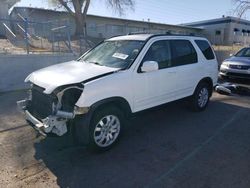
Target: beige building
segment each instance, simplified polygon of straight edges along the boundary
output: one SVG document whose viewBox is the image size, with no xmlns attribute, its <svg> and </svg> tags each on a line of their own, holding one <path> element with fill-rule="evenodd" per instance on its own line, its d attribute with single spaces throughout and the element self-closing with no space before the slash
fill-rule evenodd
<svg viewBox="0 0 250 188">
<path fill-rule="evenodd" d="M 193 34 L 200 35 L 202 31 L 202 29 L 189 27 L 185 26 L 181 26 L 165 24 L 149 22 L 123 19 L 107 17 L 104 17 L 92 15 L 88 15 L 87 20 L 87 34 L 91 36 L 98 37 L 108 38 L 112 36 L 128 34 L 128 33 L 139 32 L 160 33 L 162 34 L 168 32 L 174 33 L 177 34 Z"/>
<path fill-rule="evenodd" d="M 87 15 L 86 26 L 86 30 L 87 36 L 98 38 L 107 38 L 118 35 L 122 35 L 127 34 L 133 32 L 142 32 L 159 33 L 163 33 L 170 32 L 178 34 L 192 34 L 201 35 L 203 29 L 186 26 L 171 25 L 167 24 L 156 23 L 144 21 L 139 21 L 117 18 L 107 17 L 92 15 Z M 41 36 L 45 36 L 49 37 L 51 28 L 63 27 L 64 25 L 68 25 L 69 29 L 70 35 L 73 35 L 75 31 L 75 23 L 74 18 L 69 16 L 68 12 L 63 12 L 45 9 L 32 8 L 28 7 L 15 7 L 12 11 L 10 15 L 11 19 L 18 20 L 20 19 L 20 14 L 23 18 L 27 18 L 29 21 L 38 22 L 36 23 L 31 23 L 29 27 L 31 31 Z M 14 31 L 17 28 L 13 27 Z"/>
</svg>

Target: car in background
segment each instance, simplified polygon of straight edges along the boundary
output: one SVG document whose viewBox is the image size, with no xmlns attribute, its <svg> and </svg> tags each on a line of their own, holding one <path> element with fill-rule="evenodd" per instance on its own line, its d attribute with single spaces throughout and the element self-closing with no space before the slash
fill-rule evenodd
<svg viewBox="0 0 250 188">
<path fill-rule="evenodd" d="M 233 55 L 229 58 L 223 61 L 223 62 L 220 67 L 220 73 L 219 73 L 222 78 L 237 78 L 250 79 L 250 47 L 247 47 L 242 49 L 234 55 Z"/>
</svg>

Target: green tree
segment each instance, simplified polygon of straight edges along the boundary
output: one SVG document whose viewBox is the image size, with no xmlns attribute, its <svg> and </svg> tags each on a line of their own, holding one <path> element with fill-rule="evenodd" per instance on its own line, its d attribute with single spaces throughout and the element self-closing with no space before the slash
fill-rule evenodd
<svg viewBox="0 0 250 188">
<path fill-rule="evenodd" d="M 89 6 L 92 0 L 48 0 L 52 5 L 57 7 L 59 8 L 63 8 L 67 11 L 68 11 L 70 15 L 74 17 L 76 25 L 76 30 L 75 35 L 84 35 L 84 29 L 86 21 L 86 17 Z M 113 9 L 113 10 L 121 15 L 123 15 L 127 9 L 133 9 L 134 7 L 134 0 L 105 0 L 107 7 Z"/>
</svg>

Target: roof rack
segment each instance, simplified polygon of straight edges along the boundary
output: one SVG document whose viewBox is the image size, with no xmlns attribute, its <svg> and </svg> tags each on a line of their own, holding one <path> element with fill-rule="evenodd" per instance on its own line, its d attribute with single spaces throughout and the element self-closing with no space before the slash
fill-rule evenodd
<svg viewBox="0 0 250 188">
<path fill-rule="evenodd" d="M 167 36 L 165 35 L 174 36 L 198 36 L 194 33 L 184 34 L 172 33 L 171 31 L 167 31 L 164 33 L 157 33 L 159 34 L 148 32 L 149 31 L 144 31 L 142 32 L 130 32 L 126 35 L 130 35 L 143 34 L 152 34 L 154 36 Z"/>
<path fill-rule="evenodd" d="M 174 33 L 170 32 L 172 31 L 168 31 L 164 34 L 167 35 L 180 36 L 196 36 L 195 33 L 184 34 Z"/>
<path fill-rule="evenodd" d="M 143 34 L 154 34 L 146 31 L 140 32 L 141 31 L 137 32 L 130 32 L 126 35 L 130 35 Z"/>
</svg>

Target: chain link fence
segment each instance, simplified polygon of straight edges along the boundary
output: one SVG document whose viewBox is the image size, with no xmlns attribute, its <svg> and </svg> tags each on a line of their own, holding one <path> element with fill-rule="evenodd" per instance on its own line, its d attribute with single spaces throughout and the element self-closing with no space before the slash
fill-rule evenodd
<svg viewBox="0 0 250 188">
<path fill-rule="evenodd" d="M 77 55 L 82 53 L 94 46 L 94 43 L 86 39 L 87 38 L 82 36 L 76 37 L 72 37 L 70 25 L 68 19 L 61 20 L 57 20 L 45 22 L 37 22 L 31 21 L 19 15 L 18 19 L 0 19 L 1 29 L 0 31 L 2 36 L 0 40 L 1 40 L 1 52 L 12 53 L 28 53 L 26 54 L 35 53 L 73 53 Z"/>
<path fill-rule="evenodd" d="M 32 21 L 23 17 L 19 12 L 13 17 L 16 19 L 0 19 L 0 25 L 4 28 L 0 31 L 7 39 L 5 42 L 8 47 L 4 47 L 12 52 L 19 50 L 28 54 L 31 53 L 72 53 L 76 55 L 79 55 L 91 48 L 104 39 L 119 35 L 125 35 L 131 33 L 145 33 L 162 34 L 166 33 L 181 34 L 190 34 L 190 29 L 179 28 L 179 29 L 168 27 L 157 28 L 154 24 L 148 23 L 130 25 L 127 23 L 122 25 L 122 21 L 113 23 L 103 20 L 98 22 L 94 20 L 86 22 L 85 33 L 86 36 L 74 36 L 75 28 L 74 19 L 64 19 L 41 22 Z M 1 41 L 2 46 L 4 46 L 4 41 Z"/>
</svg>

